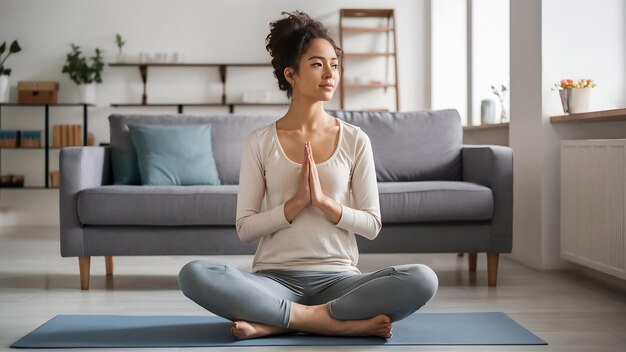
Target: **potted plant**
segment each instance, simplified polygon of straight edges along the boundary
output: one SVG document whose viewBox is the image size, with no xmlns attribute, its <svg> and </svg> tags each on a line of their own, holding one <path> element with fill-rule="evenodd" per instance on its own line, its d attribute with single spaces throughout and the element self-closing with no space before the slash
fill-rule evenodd
<svg viewBox="0 0 626 352">
<path fill-rule="evenodd" d="M 95 56 L 90 57 L 89 59 L 91 63 L 83 56 L 79 46 L 71 44 L 72 49 L 70 53 L 67 54 L 65 64 L 62 71 L 63 73 L 67 73 L 70 77 L 79 87 L 79 101 L 82 103 L 95 103 L 95 88 L 97 83 L 102 83 L 101 73 L 104 66 L 103 60 L 101 55 L 103 51 L 98 48 L 95 49 Z"/>
<path fill-rule="evenodd" d="M 2 57 L 6 49 L 6 42 L 3 42 L 0 46 L 0 103 L 4 103 L 9 102 L 9 78 L 11 71 L 11 69 L 5 67 L 4 63 L 11 54 L 16 53 L 21 51 L 21 47 L 19 45 L 17 40 L 14 40 L 11 44 L 8 51 L 6 56 Z"/>
<path fill-rule="evenodd" d="M 126 56 L 125 58 L 125 54 L 123 54 L 122 49 L 126 42 L 125 42 L 122 37 L 118 32 L 115 36 L 115 43 L 118 48 L 117 60 L 116 61 L 122 63 L 120 62 L 125 62 Z"/>
</svg>

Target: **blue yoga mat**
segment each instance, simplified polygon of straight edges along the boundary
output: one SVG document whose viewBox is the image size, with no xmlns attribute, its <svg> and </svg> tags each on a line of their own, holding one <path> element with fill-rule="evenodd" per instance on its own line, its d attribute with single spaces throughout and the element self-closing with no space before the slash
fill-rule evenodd
<svg viewBox="0 0 626 352">
<path fill-rule="evenodd" d="M 544 341 L 501 312 L 480 312 L 478 313 L 416 313 L 394 324 L 392 338 L 388 340 L 374 337 L 333 337 L 302 334 L 298 333 L 239 341 L 233 338 L 230 333 L 231 321 L 215 316 L 131 316 L 109 315 L 58 315 L 12 345 L 13 348 L 77 348 L 168 347 L 241 346 L 319 345 L 547 345 Z"/>
</svg>

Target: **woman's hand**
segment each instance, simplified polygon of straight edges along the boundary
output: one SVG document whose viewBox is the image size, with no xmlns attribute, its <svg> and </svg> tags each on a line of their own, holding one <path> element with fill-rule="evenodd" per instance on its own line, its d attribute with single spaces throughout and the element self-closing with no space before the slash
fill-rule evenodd
<svg viewBox="0 0 626 352">
<path fill-rule="evenodd" d="M 329 220 L 336 224 L 340 221 L 342 214 L 342 207 L 339 203 L 325 195 L 322 190 L 310 143 L 305 141 L 304 149 L 305 157 L 301 170 L 298 188 L 295 196 L 285 204 L 285 217 L 290 223 L 304 207 L 311 203 L 323 212 Z"/>
<path fill-rule="evenodd" d="M 307 148 L 305 142 L 304 153 L 304 159 L 305 161 L 302 166 L 299 180 L 299 184 L 297 192 L 294 198 L 298 200 L 301 206 L 304 207 L 310 203 L 311 203 L 311 195 L 309 177 L 310 179 L 310 166 L 308 160 Z"/>
<path fill-rule="evenodd" d="M 311 202 L 314 206 L 321 210 L 332 223 L 336 224 L 341 220 L 343 210 L 341 204 L 331 198 L 326 196 L 323 192 L 321 186 L 318 173 L 313 156 L 312 148 L 310 142 L 305 142 L 305 150 L 307 153 L 307 159 L 309 166 L 309 183 Z"/>
<path fill-rule="evenodd" d="M 304 162 L 302 165 L 299 180 L 298 188 L 295 195 L 290 200 L 286 202 L 284 207 L 285 217 L 289 223 L 306 207 L 311 203 L 311 195 L 309 178 L 310 176 L 310 168 L 309 163 L 307 160 L 307 151 L 305 145 L 304 154 Z"/>
<path fill-rule="evenodd" d="M 306 154 L 305 164 L 308 164 L 308 169 L 310 170 L 309 175 L 310 201 L 314 206 L 319 207 L 324 202 L 326 197 L 323 192 L 320 184 L 318 172 L 316 167 L 310 142 L 305 142 L 305 156 Z"/>
</svg>

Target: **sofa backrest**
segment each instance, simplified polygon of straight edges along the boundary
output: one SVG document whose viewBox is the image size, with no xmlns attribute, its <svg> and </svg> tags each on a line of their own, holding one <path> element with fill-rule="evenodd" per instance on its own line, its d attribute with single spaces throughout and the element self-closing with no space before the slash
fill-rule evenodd
<svg viewBox="0 0 626 352">
<path fill-rule="evenodd" d="M 246 136 L 254 130 L 269 124 L 276 120 L 278 116 L 240 115 L 220 115 L 202 116 L 178 115 L 128 115 L 114 114 L 109 116 L 110 130 L 110 143 L 112 159 L 119 155 L 136 155 L 130 136 L 128 124 L 182 125 L 187 124 L 211 124 L 211 129 L 213 152 L 221 184 L 238 184 L 239 180 L 240 161 Z"/>
<path fill-rule="evenodd" d="M 413 112 L 374 112 L 337 110 L 328 112 L 334 116 L 359 127 L 369 136 L 372 145 L 378 182 L 391 182 L 437 180 L 460 180 L 462 171 L 461 157 L 462 141 L 462 124 L 457 110 L 448 110 Z M 221 184 L 238 184 L 241 157 L 246 136 L 253 130 L 267 125 L 278 119 L 280 116 L 240 115 L 220 115 L 202 116 L 180 115 L 128 115 L 114 114 L 109 116 L 112 159 L 119 155 L 136 155 L 128 129 L 128 124 L 146 124 L 169 125 L 211 123 L 213 150 Z"/>
<path fill-rule="evenodd" d="M 463 130 L 461 120 L 457 110 L 450 109 L 446 110 L 409 112 L 377 112 L 336 110 L 328 113 L 360 128 L 369 136 L 372 146 L 378 182 L 424 181 L 429 180 L 460 180 L 462 176 L 462 165 L 461 161 L 462 139 Z"/>
</svg>

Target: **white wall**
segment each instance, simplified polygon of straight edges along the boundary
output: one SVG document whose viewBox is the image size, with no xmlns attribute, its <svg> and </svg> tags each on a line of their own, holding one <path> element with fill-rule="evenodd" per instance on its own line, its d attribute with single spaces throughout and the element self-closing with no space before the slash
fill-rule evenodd
<svg viewBox="0 0 626 352">
<path fill-rule="evenodd" d="M 549 116 L 562 114 L 557 91 L 551 91 L 552 85 L 562 78 L 592 78 L 599 83 L 593 93 L 592 108 L 600 110 L 626 107 L 626 28 L 624 24 L 626 17 L 626 4 L 621 0 L 511 0 L 511 105 L 510 144 L 514 151 L 514 249 L 512 257 L 526 264 L 539 268 L 557 268 L 569 265 L 560 259 L 560 141 L 569 139 L 626 138 L 626 122 L 606 122 L 550 124 Z"/>
<path fill-rule="evenodd" d="M 541 207 L 542 141 L 536 137 L 541 135 L 541 76 L 542 72 L 541 61 L 541 0 L 510 0 L 511 20 L 510 39 L 511 47 L 511 105 L 511 118 L 509 130 L 509 144 L 513 150 L 514 168 L 513 243 L 512 257 L 534 267 L 541 267 L 541 230 L 542 214 Z"/>
<path fill-rule="evenodd" d="M 184 52 L 186 62 L 269 62 L 270 58 L 265 49 L 265 38 L 269 30 L 269 22 L 279 18 L 281 11 L 301 10 L 326 24 L 337 39 L 339 8 L 395 8 L 397 21 L 402 110 L 422 110 L 428 108 L 430 87 L 428 41 L 428 0 L 413 1 L 399 0 L 349 0 L 338 2 L 330 0 L 311 1 L 301 0 L 244 0 L 222 1 L 186 0 L 57 0 L 1 0 L 0 5 L 0 42 L 18 39 L 23 51 L 10 57 L 5 64 L 11 69 L 12 101 L 16 101 L 16 84 L 22 80 L 54 80 L 60 82 L 59 102 L 77 102 L 77 87 L 61 70 L 71 42 L 78 44 L 90 55 L 96 46 L 105 50 L 105 62 L 114 62 L 117 49 L 114 43 L 115 33 L 121 33 L 127 42 L 124 52 L 136 57 L 140 52 Z M 137 68 L 104 68 L 102 85 L 97 86 L 97 107 L 90 110 L 89 128 L 96 135 L 96 143 L 109 141 L 107 116 L 112 113 L 176 113 L 175 108 L 110 108 L 111 103 L 140 102 L 142 85 Z M 148 102 L 184 101 L 188 102 L 219 101 L 219 96 L 212 92 L 212 84 L 219 81 L 217 70 L 205 68 L 149 69 Z M 58 190 L 0 190 L 0 226 L 23 224 L 58 224 Z M 43 184 L 43 151 L 2 151 L 2 173 L 26 173 L 26 185 Z M 264 69 L 233 71 L 228 77 L 227 95 L 237 101 L 245 90 L 277 87 L 270 68 Z M 43 109 L 4 107 L 2 113 L 2 129 L 43 129 Z M 52 110 L 51 123 L 81 123 L 81 112 L 77 109 L 57 109 Z M 235 112 L 271 114 L 279 117 L 287 109 L 239 107 Z M 227 108 L 187 108 L 185 114 L 228 113 Z M 52 151 L 51 169 L 58 169 L 58 152 Z M 338 107 L 338 93 L 328 105 L 329 109 Z M 367 95 L 356 99 L 367 102 Z"/>
<path fill-rule="evenodd" d="M 542 5 L 542 64 L 543 68 L 542 85 L 542 102 L 543 140 L 544 152 L 542 166 L 542 211 L 544 218 L 542 224 L 542 267 L 560 267 L 560 140 L 578 139 L 626 138 L 626 121 L 614 122 L 553 125 L 549 123 L 549 116 L 563 114 L 557 92 L 550 89 L 553 84 L 564 78 L 592 78 L 599 84 L 592 92 L 591 108 L 595 110 L 626 108 L 626 3 L 622 0 L 543 0 Z"/>
</svg>

